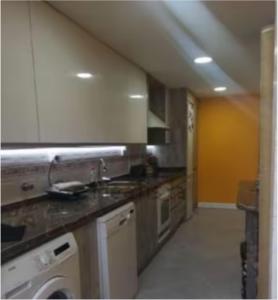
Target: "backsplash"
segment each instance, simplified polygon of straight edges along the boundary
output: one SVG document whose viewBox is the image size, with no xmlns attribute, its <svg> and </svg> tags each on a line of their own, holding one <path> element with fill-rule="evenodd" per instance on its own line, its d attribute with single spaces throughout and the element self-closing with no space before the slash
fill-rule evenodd
<svg viewBox="0 0 278 300">
<path fill-rule="evenodd" d="M 158 158 L 158 162 L 160 167 L 168 168 L 175 167 L 184 167 L 186 166 L 185 155 L 185 149 L 178 144 L 178 146 L 175 144 L 170 144 L 168 145 L 156 145 L 151 147 L 153 148 L 149 148 L 148 152 L 151 153 Z"/>
<path fill-rule="evenodd" d="M 169 89 L 169 96 L 166 101 L 167 109 L 167 123 L 171 129 L 168 132 L 168 136 L 170 143 L 162 145 L 157 145 L 149 148 L 149 152 L 153 153 L 153 155 L 157 156 L 159 163 L 160 167 L 186 167 L 186 155 L 187 147 L 186 143 L 187 129 L 186 117 L 187 113 L 187 104 L 186 97 L 187 93 L 185 89 Z"/>
<path fill-rule="evenodd" d="M 48 172 L 50 163 L 55 155 L 60 155 L 61 161 L 53 166 L 51 173 L 51 180 L 54 184 L 56 182 L 77 180 L 88 184 L 91 180 L 91 171 L 93 167 L 97 171 L 99 158 L 104 158 L 107 165 L 107 171 L 104 176 L 111 177 L 121 176 L 128 173 L 131 165 L 142 163 L 145 155 L 145 145 L 134 145 L 125 147 L 106 147 L 76 148 L 52 148 L 48 150 L 44 149 L 34 149 L 30 151 L 22 150 L 1 151 L 1 161 L 2 165 L 1 172 L 2 181 L 1 185 L 2 189 L 1 194 L 2 199 L 1 204 L 2 206 L 43 195 L 49 186 L 48 181 Z M 27 191 L 22 190 L 22 184 L 34 185 L 32 189 Z"/>
</svg>

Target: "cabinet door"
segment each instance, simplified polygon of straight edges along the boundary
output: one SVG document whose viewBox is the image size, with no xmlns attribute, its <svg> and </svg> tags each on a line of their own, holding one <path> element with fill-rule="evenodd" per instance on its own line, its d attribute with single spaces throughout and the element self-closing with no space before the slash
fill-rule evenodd
<svg viewBox="0 0 278 300">
<path fill-rule="evenodd" d="M 192 216 L 193 210 L 193 206 L 194 198 L 193 200 L 194 194 L 194 185 L 193 187 L 194 179 L 194 174 L 192 174 L 187 176 L 187 180 L 186 195 L 186 218 L 188 219 Z"/>
<path fill-rule="evenodd" d="M 187 139 L 186 143 L 187 149 L 187 166 L 186 164 L 187 170 L 187 174 L 192 174 L 196 166 L 196 124 L 197 110 L 196 101 L 188 92 L 187 99 Z"/>
<path fill-rule="evenodd" d="M 155 252 L 157 248 L 158 244 L 158 240 L 157 223 L 157 203 L 156 198 L 157 200 L 156 194 L 156 190 L 154 191 L 149 193 L 147 202 L 146 209 L 148 213 L 148 226 L 147 224 L 149 239 L 150 243 L 148 251 L 149 251 L 149 257 L 151 257 Z"/>
<path fill-rule="evenodd" d="M 139 272 L 144 268 L 151 258 L 155 252 L 158 246 L 157 241 L 157 217 L 156 202 L 155 193 L 145 193 L 140 200 L 136 201 L 137 227 L 137 254 L 138 270 Z"/>
<path fill-rule="evenodd" d="M 179 226 L 183 219 L 185 215 L 185 203 L 183 202 L 179 202 L 171 211 L 171 230 L 173 230 L 173 231 Z"/>
<path fill-rule="evenodd" d="M 174 181 L 171 185 L 171 228 L 173 231 L 182 220 L 185 216 L 186 214 L 186 179 L 184 176 L 184 178 Z"/>
<path fill-rule="evenodd" d="M 197 109 L 197 101 L 192 95 L 188 93 L 187 96 L 187 166 L 186 164 L 187 176 L 187 218 L 190 218 L 193 212 L 193 207 L 196 206 L 196 201 L 195 189 L 194 191 L 195 186 L 194 181 L 195 183 L 196 160 L 196 131 Z"/>
<path fill-rule="evenodd" d="M 33 67 L 30 26 L 29 9 L 28 3 L 24 1 L 4 1 L 1 3 L 2 45 L 2 108 L 1 114 L 2 120 L 2 142 L 7 143 L 14 143 L 39 142 L 38 124 L 36 105 L 34 77 Z"/>
<path fill-rule="evenodd" d="M 137 249 L 137 264 L 138 272 L 140 272 L 143 268 L 145 264 L 146 260 L 146 232 L 144 206 L 144 200 L 145 199 L 141 198 L 136 200 L 136 219 Z"/>
<path fill-rule="evenodd" d="M 180 190 L 179 185 L 179 181 L 175 181 L 171 183 L 171 199 L 170 206 L 171 204 L 171 209 L 175 208 L 177 206 L 180 199 L 179 196 Z"/>
<path fill-rule="evenodd" d="M 80 255 L 79 256 L 80 271 L 81 295 L 81 299 L 98 299 L 100 295 L 99 288 L 99 279 L 98 258 L 97 233 L 96 222 L 92 222 L 73 231 L 74 236 L 76 240 L 79 250 Z"/>
<path fill-rule="evenodd" d="M 38 90 L 38 105 L 41 135 L 41 142 L 86 143 L 146 143 L 147 123 L 147 105 L 146 82 L 144 73 L 126 60 L 96 40 L 83 29 L 45 3 L 34 1 L 31 4 L 31 14 L 35 62 L 36 78 Z M 93 75 L 89 78 L 78 78 L 79 73 L 89 73 Z M 139 94 L 145 96 L 141 99 L 130 98 L 132 94 Z"/>
</svg>

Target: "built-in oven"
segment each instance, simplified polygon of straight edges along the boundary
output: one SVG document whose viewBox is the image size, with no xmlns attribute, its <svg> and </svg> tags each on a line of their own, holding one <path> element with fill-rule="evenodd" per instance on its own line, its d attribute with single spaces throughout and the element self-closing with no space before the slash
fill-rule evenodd
<svg viewBox="0 0 278 300">
<path fill-rule="evenodd" d="M 166 184 L 165 184 L 157 190 L 157 219 L 158 225 L 157 223 L 158 233 L 158 242 L 162 242 L 167 236 L 170 232 L 171 211 L 170 208 L 171 203 L 170 202 L 170 195 L 171 197 L 170 190 L 170 186 Z"/>
</svg>

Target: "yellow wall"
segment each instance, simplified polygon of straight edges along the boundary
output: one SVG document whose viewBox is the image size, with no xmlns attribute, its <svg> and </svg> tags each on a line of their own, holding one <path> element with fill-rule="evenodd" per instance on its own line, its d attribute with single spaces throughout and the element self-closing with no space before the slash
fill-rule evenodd
<svg viewBox="0 0 278 300">
<path fill-rule="evenodd" d="M 257 178 L 258 164 L 258 138 L 258 126 L 259 102 L 258 97 L 252 96 L 234 96 L 232 97 L 221 97 L 201 99 L 198 106 L 197 145 L 197 194 L 199 202 L 204 202 L 235 203 L 238 184 L 240 180 L 252 180 Z"/>
</svg>

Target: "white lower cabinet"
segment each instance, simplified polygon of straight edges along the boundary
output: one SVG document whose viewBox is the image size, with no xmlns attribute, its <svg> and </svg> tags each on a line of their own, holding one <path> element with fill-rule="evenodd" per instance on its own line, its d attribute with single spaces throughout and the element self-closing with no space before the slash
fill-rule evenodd
<svg viewBox="0 0 278 300">
<path fill-rule="evenodd" d="M 110 49 L 91 37 L 87 32 L 59 13 L 46 3 L 34 1 L 31 5 L 31 19 L 33 38 L 36 77 L 38 92 L 38 107 L 42 142 L 84 143 L 88 142 L 97 143 L 133 143 L 146 142 L 147 126 L 147 94 L 145 74 L 120 56 L 116 54 Z M 78 78 L 77 73 L 92 73 L 92 78 Z M 145 96 L 141 99 L 134 99 L 129 97 L 134 94 Z"/>
<path fill-rule="evenodd" d="M 134 298 L 137 292 L 138 284 L 137 270 L 136 241 L 136 212 L 133 201 L 128 203 L 102 216 L 97 219 L 98 252 L 100 280 L 100 297 L 103 299 L 130 299 Z"/>
</svg>

